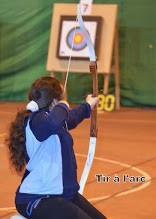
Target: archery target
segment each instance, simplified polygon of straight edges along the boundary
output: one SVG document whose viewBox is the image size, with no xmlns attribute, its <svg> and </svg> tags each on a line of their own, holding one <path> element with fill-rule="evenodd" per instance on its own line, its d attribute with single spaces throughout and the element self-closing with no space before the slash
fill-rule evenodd
<svg viewBox="0 0 156 219">
<path fill-rule="evenodd" d="M 88 48 L 87 43 L 83 34 L 78 24 L 77 25 L 75 28 L 76 23 L 75 18 L 68 16 L 62 16 L 60 26 L 60 32 L 58 42 L 57 57 L 61 59 L 68 59 L 71 55 L 72 57 L 72 59 L 89 59 L 89 52 Z M 94 46 L 96 41 L 96 36 L 97 32 L 98 24 L 97 20 L 90 19 L 92 20 L 88 20 L 84 21 L 84 24 L 88 32 L 93 43 Z M 71 49 L 72 47 L 72 51 Z"/>
</svg>

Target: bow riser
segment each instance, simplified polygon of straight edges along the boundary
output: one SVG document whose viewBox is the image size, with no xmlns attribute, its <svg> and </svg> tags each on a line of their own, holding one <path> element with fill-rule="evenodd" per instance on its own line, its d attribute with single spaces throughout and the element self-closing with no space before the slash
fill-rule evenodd
<svg viewBox="0 0 156 219">
<path fill-rule="evenodd" d="M 98 78 L 97 69 L 97 65 L 96 61 L 94 62 L 90 62 L 89 68 L 90 66 L 90 72 L 92 73 L 93 79 L 93 97 L 97 97 L 98 95 Z M 92 137 L 97 137 L 97 131 L 98 133 L 97 124 L 97 108 L 96 106 L 92 109 L 91 116 L 91 120 L 90 135 Z"/>
</svg>

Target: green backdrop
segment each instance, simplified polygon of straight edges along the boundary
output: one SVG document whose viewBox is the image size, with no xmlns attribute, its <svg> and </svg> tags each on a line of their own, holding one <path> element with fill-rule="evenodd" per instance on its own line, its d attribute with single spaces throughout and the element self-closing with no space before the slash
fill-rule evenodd
<svg viewBox="0 0 156 219">
<path fill-rule="evenodd" d="M 49 72 L 46 72 L 46 63 L 50 30 L 53 5 L 54 3 L 58 2 L 53 0 L 16 0 L 12 1 L 8 0 L 0 0 L 0 101 L 26 101 L 26 93 L 31 83 L 40 76 L 49 75 Z M 121 100 L 121 104 L 125 106 L 156 106 L 156 48 L 156 0 L 94 0 L 95 4 L 102 3 L 106 4 L 117 3 L 119 6 L 118 22 L 119 26 L 119 47 Z M 86 74 L 70 74 L 68 84 L 68 93 L 69 101 L 73 103 L 79 103 L 82 101 L 84 94 L 91 92 L 92 86 L 92 80 L 90 75 Z M 114 92 L 114 86 L 113 77 L 111 78 L 110 92 Z M 99 82 L 100 88 L 102 88 L 102 83 L 103 77 L 99 76 Z M 74 1 L 59 1 L 60 2 L 70 3 L 74 3 Z M 77 85 L 77 80 L 79 80 L 79 84 Z M 58 72 L 58 77 L 61 77 Z"/>
</svg>

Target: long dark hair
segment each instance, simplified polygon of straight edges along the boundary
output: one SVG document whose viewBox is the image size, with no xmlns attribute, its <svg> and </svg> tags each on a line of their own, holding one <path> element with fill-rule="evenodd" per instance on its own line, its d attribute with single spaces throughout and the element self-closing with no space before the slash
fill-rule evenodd
<svg viewBox="0 0 156 219">
<path fill-rule="evenodd" d="M 27 110 L 20 110 L 17 114 L 15 120 L 11 123 L 8 136 L 6 139 L 6 144 L 9 150 L 10 160 L 11 165 L 16 171 L 19 174 L 23 171 L 25 167 L 26 161 L 25 154 L 26 156 L 25 149 L 25 139 L 26 139 L 24 127 L 24 121 L 26 117 L 28 117 L 31 112 Z M 53 99 L 61 100 L 63 92 L 61 84 L 56 78 L 48 77 L 42 77 L 38 79 L 31 85 L 31 86 L 28 92 L 28 93 L 29 100 L 31 100 L 35 101 L 38 105 L 39 109 L 41 109 L 48 108 L 53 101 Z"/>
</svg>

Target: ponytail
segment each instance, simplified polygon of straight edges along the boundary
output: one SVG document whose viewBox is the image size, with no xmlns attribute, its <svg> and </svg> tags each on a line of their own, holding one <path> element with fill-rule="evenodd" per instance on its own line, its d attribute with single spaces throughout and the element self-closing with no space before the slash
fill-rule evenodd
<svg viewBox="0 0 156 219">
<path fill-rule="evenodd" d="M 24 122 L 25 118 L 30 115 L 30 111 L 26 110 L 22 110 L 17 113 L 15 120 L 11 123 L 9 131 L 9 134 L 6 140 L 6 144 L 8 148 L 9 152 L 11 168 L 12 166 L 19 175 L 23 170 L 24 170 L 26 162 L 25 143 L 25 137 Z"/>
</svg>

